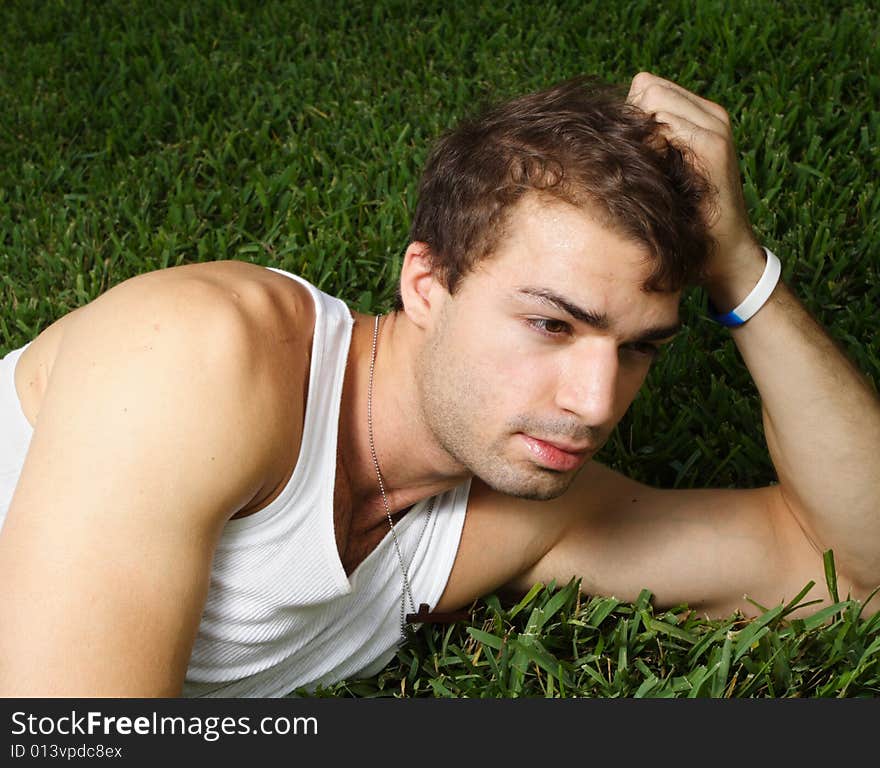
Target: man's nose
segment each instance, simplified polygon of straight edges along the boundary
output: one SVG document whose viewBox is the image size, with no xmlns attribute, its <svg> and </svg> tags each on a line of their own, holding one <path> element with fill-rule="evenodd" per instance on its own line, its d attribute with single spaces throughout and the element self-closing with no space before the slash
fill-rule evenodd
<svg viewBox="0 0 880 768">
<path fill-rule="evenodd" d="M 557 406 L 574 414 L 586 424 L 598 427 L 610 425 L 614 421 L 619 372 L 619 361 L 616 343 L 609 340 L 592 340 L 581 349 L 571 354 L 565 364 L 560 376 L 556 397 Z"/>
</svg>

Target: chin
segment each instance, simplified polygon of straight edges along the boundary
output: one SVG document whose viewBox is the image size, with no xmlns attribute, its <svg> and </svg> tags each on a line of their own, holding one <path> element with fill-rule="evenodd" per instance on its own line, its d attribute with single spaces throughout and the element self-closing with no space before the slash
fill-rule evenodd
<svg viewBox="0 0 880 768">
<path fill-rule="evenodd" d="M 566 492 L 574 480 L 576 473 L 562 473 L 538 467 L 534 467 L 531 471 L 513 471 L 511 467 L 504 473 L 495 472 L 479 473 L 474 473 L 483 483 L 497 492 L 509 496 L 530 500 L 545 501 L 557 498 Z"/>
</svg>

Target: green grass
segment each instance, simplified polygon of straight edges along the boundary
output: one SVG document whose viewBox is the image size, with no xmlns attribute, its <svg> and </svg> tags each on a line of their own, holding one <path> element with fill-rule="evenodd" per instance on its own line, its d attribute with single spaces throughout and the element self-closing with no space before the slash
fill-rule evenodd
<svg viewBox="0 0 880 768">
<path fill-rule="evenodd" d="M 873 2 L 518 2 L 483 4 L 468 2 L 169 2 L 88 3 L 55 1 L 0 4 L 0 354 L 24 344 L 54 320 L 136 273 L 196 261 L 238 259 L 295 271 L 360 311 L 389 309 L 421 169 L 431 139 L 484 101 L 510 96 L 583 71 L 624 83 L 638 70 L 651 70 L 726 106 L 732 115 L 748 204 L 757 234 L 783 260 L 785 279 L 873 383 L 880 373 L 878 344 L 880 179 L 880 13 Z M 826 626 L 786 621 L 784 611 L 753 621 L 703 622 L 683 610 L 655 615 L 646 595 L 633 605 L 579 597 L 572 587 L 542 590 L 514 615 L 489 595 L 474 606 L 471 624 L 421 631 L 387 670 L 372 681 L 338 687 L 338 694 L 431 695 L 619 695 L 851 696 L 876 694 L 877 624 L 847 602 Z M 755 388 L 727 332 L 706 320 L 706 296 L 688 291 L 681 308 L 686 329 L 659 361 L 642 391 L 598 459 L 641 481 L 665 487 L 755 487 L 774 481 Z"/>
<path fill-rule="evenodd" d="M 880 692 L 880 612 L 865 618 L 857 601 L 840 600 L 803 619 L 786 619 L 794 607 L 808 603 L 803 593 L 787 604 L 770 608 L 752 620 L 737 616 L 711 621 L 699 618 L 684 605 L 658 614 L 651 605 L 651 593 L 645 589 L 635 603 L 625 603 L 611 597 L 583 597 L 576 579 L 563 586 L 537 584 L 515 607 L 503 607 L 495 595 L 486 596 L 470 621 L 417 634 L 398 652 L 397 660 L 373 679 L 343 682 L 311 691 L 297 689 L 298 695 L 372 697 L 552 697 L 651 698 L 740 697 L 876 697 Z"/>
</svg>

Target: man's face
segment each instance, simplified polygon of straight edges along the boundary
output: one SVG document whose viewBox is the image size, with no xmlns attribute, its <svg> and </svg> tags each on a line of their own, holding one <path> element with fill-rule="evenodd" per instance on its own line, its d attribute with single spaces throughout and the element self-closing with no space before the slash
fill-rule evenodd
<svg viewBox="0 0 880 768">
<path fill-rule="evenodd" d="M 510 213 L 508 233 L 493 254 L 463 278 L 455 295 L 437 291 L 442 298 L 431 307 L 434 322 L 420 356 L 417 374 L 424 422 L 444 450 L 496 491 L 525 498 L 551 499 L 565 492 L 584 463 L 602 446 L 634 398 L 652 363 L 653 349 L 672 336 L 678 325 L 679 293 L 645 293 L 640 289 L 650 271 L 646 249 L 601 226 L 582 209 L 526 196 Z"/>
</svg>

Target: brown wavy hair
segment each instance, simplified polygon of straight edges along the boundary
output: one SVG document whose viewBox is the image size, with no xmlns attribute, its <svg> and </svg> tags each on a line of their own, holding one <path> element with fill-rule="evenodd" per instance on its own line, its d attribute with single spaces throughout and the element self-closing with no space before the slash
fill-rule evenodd
<svg viewBox="0 0 880 768">
<path fill-rule="evenodd" d="M 655 267 L 642 288 L 647 291 L 676 291 L 701 280 L 707 257 L 714 245 L 700 210 L 711 190 L 708 183 L 687 160 L 682 150 L 660 135 L 658 121 L 625 101 L 626 93 L 621 87 L 606 84 L 590 76 L 582 75 L 489 108 L 443 135 L 431 149 L 420 182 L 417 204 L 408 239 L 428 244 L 433 266 L 448 291 L 454 294 L 463 276 L 480 260 L 489 257 L 504 233 L 509 209 L 530 191 L 590 209 L 603 225 L 648 247 Z M 394 310 L 404 308 L 398 288 Z"/>
</svg>

